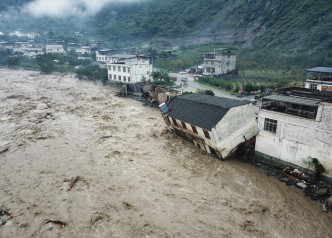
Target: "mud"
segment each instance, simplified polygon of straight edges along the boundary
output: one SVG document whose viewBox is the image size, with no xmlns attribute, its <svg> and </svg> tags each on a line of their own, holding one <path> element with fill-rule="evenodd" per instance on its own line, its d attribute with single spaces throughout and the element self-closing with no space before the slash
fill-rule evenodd
<svg viewBox="0 0 332 238">
<path fill-rule="evenodd" d="M 164 131 L 165 125 L 156 109 L 145 107 L 139 102 L 130 99 L 114 97 L 114 89 L 96 83 L 79 81 L 70 75 L 41 75 L 37 72 L 23 71 L 0 70 L 0 146 L 10 149 L 0 155 L 0 209 L 10 213 L 12 222 L 7 225 L 0 225 L 0 237 L 185 237 L 332 237 L 332 213 L 322 213 L 320 206 L 297 189 L 286 185 L 275 178 L 266 176 L 263 171 L 252 166 L 235 160 L 223 162 L 201 151 L 191 144 L 174 135 Z M 80 176 L 70 192 L 68 187 L 75 176 Z M 49 221 L 52 218 L 67 225 L 61 226 Z M 47 109 L 36 110 L 41 103 L 47 104 Z"/>
</svg>

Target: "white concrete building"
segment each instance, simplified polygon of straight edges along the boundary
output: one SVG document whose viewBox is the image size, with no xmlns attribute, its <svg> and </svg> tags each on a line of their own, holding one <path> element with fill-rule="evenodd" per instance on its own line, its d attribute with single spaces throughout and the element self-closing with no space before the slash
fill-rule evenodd
<svg viewBox="0 0 332 238">
<path fill-rule="evenodd" d="M 56 53 L 63 54 L 65 53 L 64 44 L 65 43 L 48 43 L 45 45 L 46 53 Z"/>
<path fill-rule="evenodd" d="M 15 42 L 13 49 L 13 52 L 24 53 L 24 51 L 28 48 L 34 47 L 34 43 L 32 42 Z"/>
<path fill-rule="evenodd" d="M 322 92 L 301 88 L 290 88 L 279 91 L 279 94 L 267 96 L 263 98 L 258 121 L 258 131 L 255 150 L 258 157 L 278 163 L 310 169 L 307 163 L 308 156 L 313 158 L 317 158 L 326 170 L 325 175 L 332 179 L 332 93 L 328 92 Z"/>
<path fill-rule="evenodd" d="M 309 76 L 307 80 L 306 81 L 305 88 L 322 91 L 328 91 L 332 92 L 332 68 L 324 67 L 315 67 L 317 68 L 308 69 L 307 71 Z"/>
<path fill-rule="evenodd" d="M 91 54 L 91 51 L 90 46 L 81 46 L 77 48 L 76 49 L 76 53 L 81 55 L 86 54 Z"/>
<path fill-rule="evenodd" d="M 40 36 L 40 34 L 36 33 L 32 33 L 34 32 L 30 33 L 27 33 L 26 36 L 31 39 L 33 39 Z"/>
<path fill-rule="evenodd" d="M 27 48 L 23 51 L 24 55 L 24 56 L 31 58 L 35 58 L 38 55 L 43 55 L 44 53 L 44 49 L 41 47 L 36 46 Z"/>
<path fill-rule="evenodd" d="M 217 49 L 212 52 L 207 53 L 203 54 L 204 58 L 203 65 L 203 74 L 206 75 L 216 76 L 228 74 L 233 73 L 237 73 L 236 68 L 236 55 L 233 50 L 226 48 L 220 48 L 222 49 Z"/>
<path fill-rule="evenodd" d="M 250 139 L 256 135 L 257 131 L 257 124 L 255 112 L 255 108 L 247 102 L 243 101 L 201 94 L 189 94 L 175 97 L 167 106 L 169 110 L 163 114 L 166 124 L 178 135 L 193 143 L 200 148 L 208 153 L 217 155 L 221 159 L 228 159 L 240 144 L 245 141 Z"/>
<path fill-rule="evenodd" d="M 109 81 L 112 81 L 126 83 L 136 83 L 142 81 L 143 77 L 148 81 L 152 72 L 152 66 L 149 59 L 143 56 L 130 55 L 124 54 L 116 54 L 107 58 L 108 74 Z"/>
<path fill-rule="evenodd" d="M 107 63 L 107 57 L 114 53 L 117 50 L 109 49 L 104 49 L 96 51 L 96 61 L 99 62 L 103 62 Z"/>
</svg>

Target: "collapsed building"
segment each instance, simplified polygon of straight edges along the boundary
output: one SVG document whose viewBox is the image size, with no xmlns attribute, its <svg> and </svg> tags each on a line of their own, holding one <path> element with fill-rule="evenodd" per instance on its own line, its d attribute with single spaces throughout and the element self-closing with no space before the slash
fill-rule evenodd
<svg viewBox="0 0 332 238">
<path fill-rule="evenodd" d="M 191 142 L 203 150 L 211 154 L 217 155 L 221 159 L 228 159 L 242 142 L 250 139 L 256 135 L 257 129 L 257 125 L 255 109 L 249 102 L 213 96 L 193 93 L 176 97 L 167 104 L 160 105 L 164 119 L 169 128 L 178 135 Z"/>
</svg>

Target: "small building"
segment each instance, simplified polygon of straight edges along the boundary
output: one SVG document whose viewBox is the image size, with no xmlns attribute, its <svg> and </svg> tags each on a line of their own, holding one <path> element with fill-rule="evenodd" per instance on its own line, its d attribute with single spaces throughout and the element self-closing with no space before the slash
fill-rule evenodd
<svg viewBox="0 0 332 238">
<path fill-rule="evenodd" d="M 141 82 L 144 78 L 149 81 L 152 71 L 152 64 L 150 64 L 149 58 L 142 56 L 131 55 L 125 54 L 117 54 L 108 57 L 107 59 L 108 71 L 108 75 L 109 81 L 125 83 L 134 83 Z"/>
<path fill-rule="evenodd" d="M 52 53 L 65 54 L 64 43 L 48 43 L 45 45 L 46 53 Z"/>
<path fill-rule="evenodd" d="M 203 64 L 203 73 L 204 75 L 213 76 L 218 76 L 228 74 L 233 74 L 237 73 L 236 66 L 236 57 L 235 50 L 227 48 L 219 48 L 221 49 L 217 49 L 212 52 L 210 52 L 203 54 L 204 59 Z"/>
<path fill-rule="evenodd" d="M 230 158 L 231 154 L 237 149 L 238 145 L 245 141 L 250 139 L 256 135 L 257 129 L 257 124 L 255 112 L 255 108 L 248 102 L 214 96 L 198 94 L 194 93 L 175 97 L 168 105 L 168 110 L 163 114 L 166 124 L 178 135 L 193 143 L 200 148 L 208 153 L 217 155 L 221 159 L 225 159 Z"/>
<path fill-rule="evenodd" d="M 33 41 L 31 42 L 15 42 L 14 47 L 13 45 L 13 50 L 14 54 L 15 52 L 20 53 L 24 53 L 24 51 L 28 48 L 34 47 L 34 45 Z"/>
<path fill-rule="evenodd" d="M 32 32 L 31 33 L 27 33 L 26 35 L 28 38 L 33 39 L 40 36 L 40 34 Z"/>
<path fill-rule="evenodd" d="M 41 47 L 37 45 L 33 46 L 35 47 L 30 47 L 26 48 L 23 52 L 23 55 L 30 58 L 36 58 L 37 55 L 43 55 L 44 53 L 44 49 Z"/>
<path fill-rule="evenodd" d="M 91 54 L 91 51 L 90 46 L 81 46 L 77 48 L 76 49 L 76 53 L 80 55 L 89 54 Z"/>
<path fill-rule="evenodd" d="M 110 49 L 104 49 L 96 51 L 96 61 L 101 62 L 105 62 L 106 64 L 107 60 L 107 57 L 113 54 L 116 54 L 114 53 L 118 50 Z"/>
<path fill-rule="evenodd" d="M 13 50 L 13 44 L 5 41 L 4 42 L 0 42 L 0 51 Z"/>
<path fill-rule="evenodd" d="M 255 154 L 259 157 L 277 163 L 309 169 L 308 162 L 308 157 L 317 158 L 326 170 L 325 175 L 332 179 L 332 92 L 323 92 L 302 88 L 288 88 L 278 91 L 278 94 L 270 95 L 262 98 L 262 104 L 259 112 L 258 127 L 258 134 L 256 140 Z"/>
<path fill-rule="evenodd" d="M 306 81 L 305 88 L 322 91 L 328 91 L 332 92 L 332 68 L 324 67 L 317 67 L 310 69 L 306 70 L 308 74 L 308 77 Z"/>
</svg>

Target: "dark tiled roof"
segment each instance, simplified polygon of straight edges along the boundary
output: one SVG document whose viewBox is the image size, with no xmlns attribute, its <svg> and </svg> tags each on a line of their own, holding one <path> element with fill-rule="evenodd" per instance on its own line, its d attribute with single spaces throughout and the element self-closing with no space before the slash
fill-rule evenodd
<svg viewBox="0 0 332 238">
<path fill-rule="evenodd" d="M 190 94 L 186 95 L 180 96 L 174 98 L 168 105 L 170 110 L 168 115 L 173 118 L 183 121 L 204 129 L 211 130 L 226 114 L 229 110 L 231 108 L 243 105 L 249 104 L 249 102 L 219 97 L 199 94 Z"/>
</svg>

